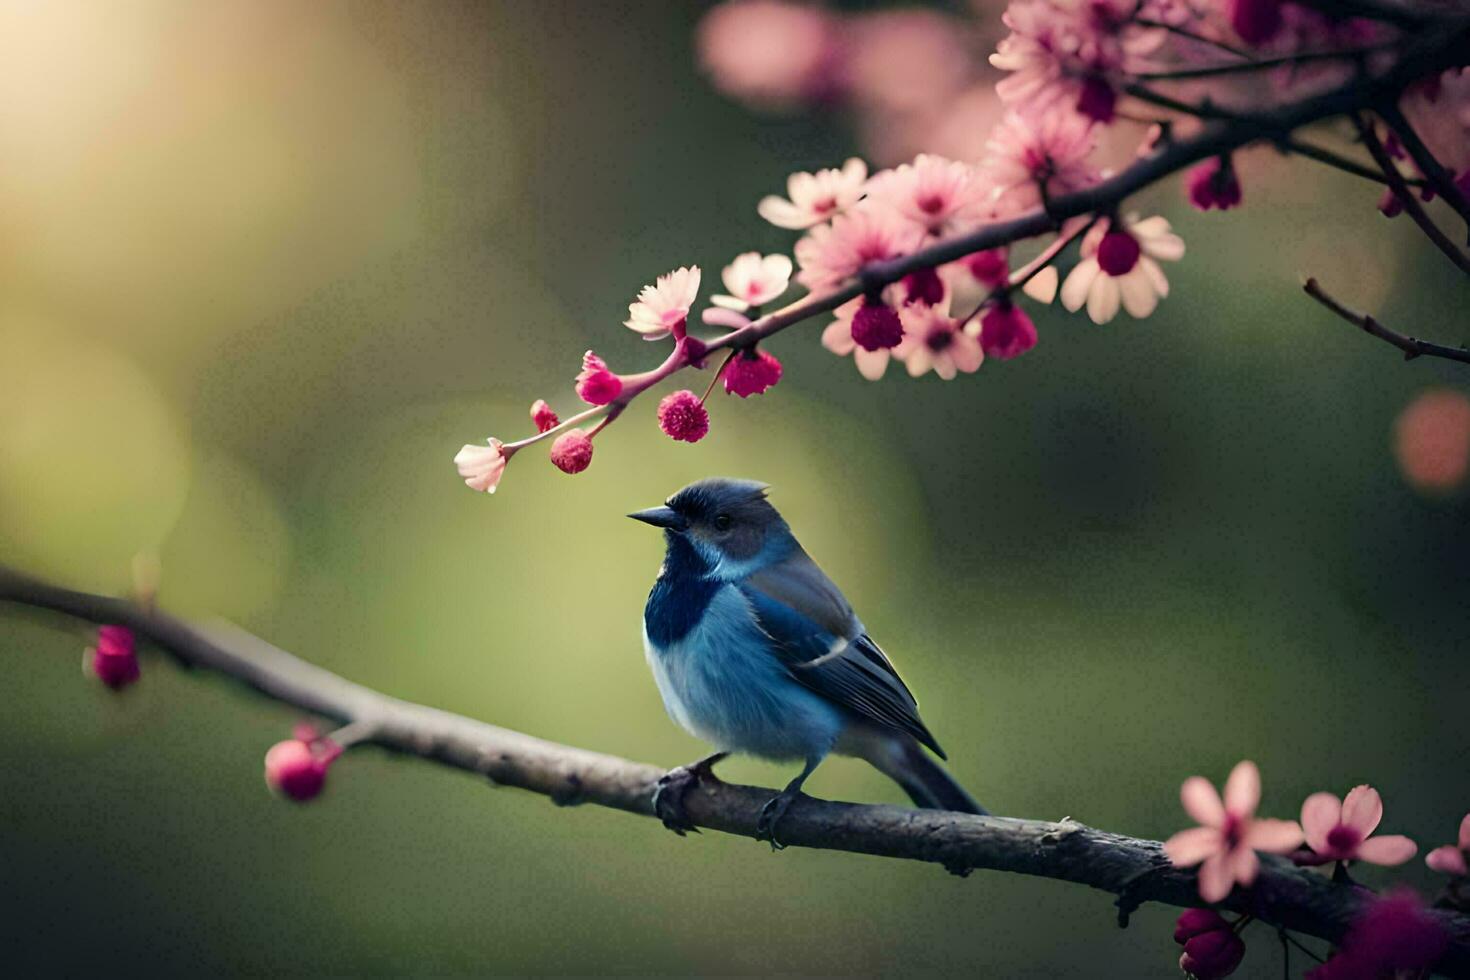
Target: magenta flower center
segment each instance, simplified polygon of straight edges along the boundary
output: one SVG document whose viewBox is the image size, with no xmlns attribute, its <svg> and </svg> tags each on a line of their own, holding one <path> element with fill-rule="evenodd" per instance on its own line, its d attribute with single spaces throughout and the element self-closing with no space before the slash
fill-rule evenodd
<svg viewBox="0 0 1470 980">
<path fill-rule="evenodd" d="M 1141 247 L 1135 238 L 1123 231 L 1111 231 L 1103 237 L 1098 247 L 1096 257 L 1102 270 L 1112 277 L 1123 276 L 1134 268 L 1141 254 Z"/>
<path fill-rule="evenodd" d="M 936 214 L 944 207 L 944 201 L 943 197 L 937 194 L 929 194 L 919 198 L 917 202 L 919 208 L 924 212 L 928 214 Z"/>
<path fill-rule="evenodd" d="M 1221 828 L 1221 834 L 1227 850 L 1233 850 L 1241 844 L 1244 830 L 1243 821 L 1234 814 L 1227 813 L 1225 820 Z"/>
<path fill-rule="evenodd" d="M 940 327 L 932 330 L 926 338 L 926 346 L 932 351 L 936 353 L 942 352 L 952 345 L 954 338 L 953 331 Z"/>
<path fill-rule="evenodd" d="M 1339 823 L 1331 829 L 1327 835 L 1326 842 L 1329 849 L 1336 854 L 1349 854 L 1354 852 L 1362 840 L 1362 836 L 1356 829 Z"/>
</svg>

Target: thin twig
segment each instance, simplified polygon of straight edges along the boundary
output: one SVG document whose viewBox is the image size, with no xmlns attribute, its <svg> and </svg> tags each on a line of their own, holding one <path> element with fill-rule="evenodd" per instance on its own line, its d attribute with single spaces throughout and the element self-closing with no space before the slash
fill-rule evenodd
<svg viewBox="0 0 1470 980">
<path fill-rule="evenodd" d="M 336 721 L 369 726 L 352 751 L 368 744 L 473 773 L 491 781 L 540 793 L 563 805 L 589 803 L 653 817 L 652 795 L 663 769 L 572 747 L 384 695 L 308 663 L 234 626 L 202 628 L 124 600 L 61 588 L 0 565 L 0 600 L 89 620 L 126 626 L 189 666 L 217 671 L 287 705 Z M 1127 892 L 1130 902 L 1152 901 L 1187 907 L 1200 904 L 1195 871 L 1173 867 L 1159 843 L 1091 828 L 1069 819 L 1058 822 L 822 801 L 802 796 L 782 818 L 781 840 L 790 845 L 930 862 L 949 868 L 1000 870 L 1087 885 L 1116 895 Z M 1283 858 L 1264 855 L 1256 882 L 1250 892 L 1237 892 L 1220 905 L 1272 924 L 1335 942 L 1347 932 L 1370 893 L 1338 885 Z M 700 827 L 757 839 L 761 811 L 776 791 L 702 779 L 683 799 L 689 816 Z M 1450 972 L 1470 970 L 1470 916 L 1447 910 L 1432 911 L 1453 939 L 1440 968 Z"/>
<path fill-rule="evenodd" d="M 1470 274 L 1470 259 L 1429 216 L 1409 187 L 1369 122 L 1359 113 L 1353 113 L 1352 118 L 1365 146 L 1388 180 L 1390 189 L 1405 211 L 1437 248 L 1465 273 Z"/>
<path fill-rule="evenodd" d="M 1389 100 L 1378 108 L 1379 114 L 1398 136 L 1401 143 L 1434 190 L 1461 216 L 1470 232 L 1470 201 L 1456 182 L 1455 177 L 1438 159 L 1427 146 L 1396 103 Z"/>
<path fill-rule="evenodd" d="M 1282 151 L 1296 154 L 1311 159 L 1347 173 L 1385 185 L 1389 183 L 1388 179 L 1381 171 L 1373 169 L 1335 152 L 1294 138 L 1289 138 L 1277 144 Z M 1416 187 L 1424 185 L 1422 180 L 1405 178 L 1406 185 Z"/>
<path fill-rule="evenodd" d="M 1410 360 L 1423 356 L 1441 358 L 1470 364 L 1470 349 L 1463 347 L 1456 348 L 1419 340 L 1400 333 L 1382 324 L 1372 316 L 1350 309 L 1325 291 L 1315 278 L 1308 277 L 1302 286 L 1306 293 L 1341 318 L 1373 336 L 1403 351 L 1405 360 Z"/>
<path fill-rule="evenodd" d="M 1132 73 L 1132 78 L 1144 81 L 1163 81 L 1195 79 L 1250 72 L 1327 60 L 1357 61 L 1369 55 L 1387 50 L 1393 45 L 1377 44 L 1357 48 L 1328 51 L 1305 52 L 1268 58 L 1189 68 Z"/>
</svg>

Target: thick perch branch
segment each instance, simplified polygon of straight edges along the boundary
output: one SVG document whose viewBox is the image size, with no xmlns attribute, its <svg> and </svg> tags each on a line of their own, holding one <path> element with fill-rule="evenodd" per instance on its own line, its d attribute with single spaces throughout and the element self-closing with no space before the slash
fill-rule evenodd
<svg viewBox="0 0 1470 980">
<path fill-rule="evenodd" d="M 567 746 L 378 693 L 297 658 L 235 628 L 201 630 L 171 616 L 122 600 L 55 587 L 0 565 L 0 599 L 96 622 L 123 624 L 166 650 L 186 666 L 215 669 L 280 702 L 348 724 L 364 733 L 356 744 L 371 743 L 545 795 L 560 805 L 591 803 L 652 817 L 652 793 L 663 769 Z M 1146 900 L 1184 907 L 1199 904 L 1194 872 L 1172 867 L 1159 843 L 1094 829 L 1070 820 L 1056 822 L 820 801 L 803 796 L 782 819 L 781 836 L 786 844 L 931 862 L 956 870 L 1000 870 L 1084 884 L 1116 895 L 1122 918 Z M 1272 924 L 1329 940 L 1338 940 L 1348 928 L 1367 893 L 1265 855 L 1261 875 L 1250 892 L 1236 892 L 1224 905 Z M 701 827 L 754 838 L 761 808 L 775 791 L 703 780 L 685 797 L 689 816 Z M 1441 968 L 1456 975 L 1470 972 L 1470 917 L 1436 910 L 1454 939 Z"/>
</svg>

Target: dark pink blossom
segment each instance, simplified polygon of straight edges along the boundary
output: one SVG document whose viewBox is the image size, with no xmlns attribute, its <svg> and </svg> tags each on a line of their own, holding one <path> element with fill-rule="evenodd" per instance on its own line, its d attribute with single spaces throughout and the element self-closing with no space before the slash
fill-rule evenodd
<svg viewBox="0 0 1470 980">
<path fill-rule="evenodd" d="M 583 356 L 582 370 L 576 377 L 576 392 L 581 399 L 591 405 L 597 406 L 609 404 L 622 392 L 623 384 L 622 379 L 611 371 L 603 360 L 589 349 Z"/>
<path fill-rule="evenodd" d="M 1283 23 L 1282 10 L 1282 0 L 1228 0 L 1228 15 L 1232 27 L 1241 39 L 1252 45 L 1260 45 L 1272 39 L 1281 29 Z"/>
<path fill-rule="evenodd" d="M 132 631 L 125 627 L 113 625 L 103 625 L 98 628 L 97 641 L 94 647 L 90 649 L 87 666 L 92 675 L 110 689 L 119 690 L 137 681 L 140 676 L 140 668 L 136 653 L 135 639 Z"/>
<path fill-rule="evenodd" d="M 976 280 L 987 287 L 995 288 L 1007 282 L 1009 274 L 1008 248 L 1003 246 L 998 248 L 985 250 L 974 253 L 963 260 L 967 269 Z"/>
<path fill-rule="evenodd" d="M 1037 332 L 1033 321 L 1025 311 L 1003 299 L 998 301 L 983 314 L 980 323 L 980 343 L 985 355 L 1002 360 L 1014 358 L 1032 349 L 1037 343 Z"/>
<path fill-rule="evenodd" d="M 1206 161 L 1191 169 L 1186 178 L 1186 185 L 1189 201 L 1199 210 L 1206 211 L 1212 208 L 1227 210 L 1240 205 L 1242 198 L 1242 190 L 1236 173 L 1228 158 L 1217 157 Z"/>
<path fill-rule="evenodd" d="M 763 393 L 778 382 L 782 375 L 782 366 L 775 356 L 767 352 L 752 348 L 738 353 L 726 364 L 722 376 L 723 383 L 727 393 L 738 395 L 743 398 L 750 395 Z"/>
<path fill-rule="evenodd" d="M 1179 962 L 1182 971 L 1197 980 L 1218 980 L 1231 974 L 1238 968 L 1245 954 L 1245 943 L 1228 925 L 1225 929 L 1214 929 L 1202 932 L 1186 940 Z"/>
<path fill-rule="evenodd" d="M 318 796 L 324 787 L 329 766 L 342 752 L 341 748 L 329 739 L 323 738 L 309 741 L 296 737 L 273 745 L 265 756 L 265 778 L 268 786 L 280 795 L 297 802 L 305 802 Z"/>
<path fill-rule="evenodd" d="M 895 348 L 904 338 L 904 326 L 896 310 L 879 300 L 865 299 L 853 316 L 851 322 L 851 337 L 858 346 L 867 351 Z"/>
<path fill-rule="evenodd" d="M 556 412 L 543 399 L 539 399 L 531 405 L 530 416 L 538 432 L 546 432 L 560 424 L 560 420 Z"/>
<path fill-rule="evenodd" d="M 708 413 L 698 396 L 686 389 L 675 392 L 665 397 L 658 406 L 657 415 L 660 427 L 664 433 L 673 439 L 692 443 L 700 440 L 707 434 L 709 427 Z"/>
<path fill-rule="evenodd" d="M 550 459 L 557 468 L 568 474 L 577 474 L 587 469 L 591 462 L 593 454 L 593 444 L 591 439 L 582 429 L 573 429 L 561 435 L 553 442 L 550 452 Z"/>
<path fill-rule="evenodd" d="M 928 267 L 912 272 L 902 280 L 905 290 L 905 304 L 918 302 L 930 305 L 937 304 L 945 298 L 946 292 L 945 283 L 934 268 Z"/>
<path fill-rule="evenodd" d="M 1397 975 L 1398 971 L 1420 971 L 1432 969 L 1449 947 L 1450 936 L 1443 923 L 1425 908 L 1418 896 L 1408 889 L 1400 888 L 1372 901 L 1359 915 L 1337 955 L 1306 975 L 1307 980 L 1376 980 L 1381 977 Z"/>
</svg>

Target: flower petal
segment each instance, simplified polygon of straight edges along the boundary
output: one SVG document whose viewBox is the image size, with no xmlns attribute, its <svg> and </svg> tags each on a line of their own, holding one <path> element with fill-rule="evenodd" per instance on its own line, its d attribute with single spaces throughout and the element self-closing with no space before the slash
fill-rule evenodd
<svg viewBox="0 0 1470 980">
<path fill-rule="evenodd" d="M 1179 832 L 1170 837 L 1163 845 L 1165 853 L 1176 867 L 1187 867 L 1195 865 L 1220 852 L 1223 846 L 1221 836 L 1217 830 L 1207 827 L 1194 827 Z"/>
<path fill-rule="evenodd" d="M 713 305 L 730 310 L 743 311 L 749 308 L 749 304 L 744 300 L 737 297 L 724 294 L 715 294 L 710 297 L 710 301 Z M 710 322 L 706 317 L 705 322 Z"/>
<path fill-rule="evenodd" d="M 1243 836 L 1242 843 L 1248 849 L 1280 854 L 1288 853 L 1301 845 L 1303 841 L 1303 832 L 1301 826 L 1295 821 L 1275 819 L 1258 819 L 1250 822 Z"/>
<path fill-rule="evenodd" d="M 758 215 L 771 224 L 785 229 L 802 230 L 820 221 L 804 209 L 775 195 L 770 195 L 761 199 L 757 206 Z"/>
<path fill-rule="evenodd" d="M 868 351 L 854 345 L 853 357 L 860 374 L 869 381 L 876 381 L 882 378 L 889 364 L 892 353 L 888 350 Z"/>
<path fill-rule="evenodd" d="M 1226 860 L 1235 881 L 1243 886 L 1247 886 L 1253 883 L 1259 869 L 1259 860 L 1254 850 L 1248 847 L 1238 847 L 1228 854 Z"/>
<path fill-rule="evenodd" d="M 1224 792 L 1224 804 L 1228 813 L 1243 818 L 1253 815 L 1259 803 L 1261 794 L 1261 786 L 1259 770 L 1253 762 L 1246 760 L 1237 764 L 1227 779 Z"/>
<path fill-rule="evenodd" d="M 1364 838 L 1370 835 L 1382 821 L 1383 807 L 1380 794 L 1369 785 L 1359 785 L 1348 792 L 1343 802 L 1341 819 L 1342 823 L 1359 831 Z"/>
<path fill-rule="evenodd" d="M 1067 276 L 1061 287 L 1061 303 L 1070 312 L 1078 312 L 1087 300 L 1093 281 L 1101 272 L 1100 266 L 1096 259 L 1088 258 L 1078 263 Z"/>
<path fill-rule="evenodd" d="M 1147 318 L 1157 308 L 1158 296 L 1145 270 L 1137 267 L 1119 279 L 1123 305 L 1129 315 L 1137 319 Z"/>
<path fill-rule="evenodd" d="M 1035 274 L 1022 288 L 1025 295 L 1043 304 L 1050 304 L 1057 294 L 1059 277 L 1055 266 L 1047 266 Z"/>
<path fill-rule="evenodd" d="M 838 319 L 829 324 L 823 331 L 820 344 L 833 353 L 842 356 L 852 353 L 856 345 L 851 335 L 851 321 L 842 319 Z"/>
<path fill-rule="evenodd" d="M 1189 777 L 1182 785 L 1180 792 L 1181 804 L 1188 815 L 1204 827 L 1218 828 L 1224 823 L 1225 812 L 1219 794 L 1208 780 L 1199 776 Z"/>
<path fill-rule="evenodd" d="M 1356 856 L 1360 860 L 1384 866 L 1393 866 L 1405 863 L 1417 853 L 1417 845 L 1411 839 L 1401 835 L 1383 835 L 1370 838 L 1359 845 Z"/>
<path fill-rule="evenodd" d="M 1101 325 L 1109 322 L 1115 318 L 1120 307 L 1120 290 L 1117 279 L 1108 275 L 1100 275 L 1094 280 L 1088 297 L 1087 312 L 1094 323 Z"/>
<path fill-rule="evenodd" d="M 1234 876 L 1225 853 L 1219 853 L 1210 857 L 1202 864 L 1198 873 L 1199 891 L 1202 898 L 1209 902 L 1219 902 L 1228 896 L 1234 884 Z"/>
<path fill-rule="evenodd" d="M 1316 852 L 1323 853 L 1327 850 L 1327 835 L 1340 821 L 1342 805 L 1338 797 L 1328 792 L 1319 792 L 1311 795 L 1303 803 L 1301 813 L 1301 824 L 1307 844 Z"/>
<path fill-rule="evenodd" d="M 1426 856 L 1426 864 L 1434 871 L 1455 876 L 1464 876 L 1470 873 L 1470 862 L 1467 862 L 1465 854 L 1461 849 L 1452 845 L 1444 845 L 1433 850 Z"/>
</svg>

